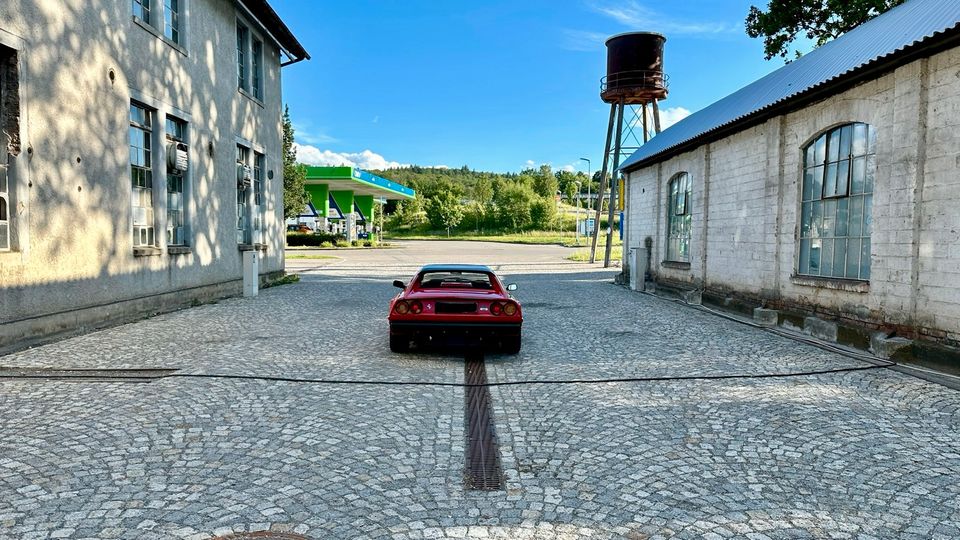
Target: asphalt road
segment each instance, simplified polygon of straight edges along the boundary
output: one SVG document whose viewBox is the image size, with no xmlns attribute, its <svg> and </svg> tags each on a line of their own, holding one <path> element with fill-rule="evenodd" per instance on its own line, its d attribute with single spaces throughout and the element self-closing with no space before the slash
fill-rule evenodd
<svg viewBox="0 0 960 540">
<path fill-rule="evenodd" d="M 288 268 L 301 274 L 300 283 L 263 290 L 258 298 L 234 298 L 0 357 L 0 366 L 23 368 L 175 369 L 178 376 L 143 382 L 0 379 L 0 538 L 201 538 L 269 530 L 290 538 L 958 538 L 960 533 L 960 393 L 668 301 L 630 292 L 612 284 L 612 271 L 563 259 L 571 250 L 562 247 L 454 242 L 409 242 L 396 249 L 334 252 L 338 259 L 289 259 Z M 493 265 L 506 281 L 518 283 L 526 320 L 523 349 L 517 356 L 490 355 L 486 359 L 492 414 L 504 482 L 502 491 L 474 491 L 465 484 L 464 357 L 451 353 L 393 355 L 388 351 L 385 312 L 393 279 L 407 279 L 426 262 L 473 262 Z"/>
</svg>

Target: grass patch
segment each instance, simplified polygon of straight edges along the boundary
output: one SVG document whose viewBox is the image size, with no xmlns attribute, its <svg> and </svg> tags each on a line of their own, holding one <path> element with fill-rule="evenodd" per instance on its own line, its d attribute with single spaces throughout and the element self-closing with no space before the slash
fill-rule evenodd
<svg viewBox="0 0 960 540">
<path fill-rule="evenodd" d="M 341 258 L 331 255 L 315 254 L 287 254 L 286 257 L 288 259 L 300 259 L 323 260 L 337 260 Z"/>
<path fill-rule="evenodd" d="M 570 246 L 576 246 L 576 237 L 574 232 L 565 232 L 562 236 L 555 231 L 529 231 L 529 232 L 494 234 L 468 234 L 455 233 L 448 237 L 444 234 L 411 234 L 391 235 L 390 238 L 408 240 L 444 240 L 477 241 L 524 244 L 536 244 L 543 245 L 548 244 Z M 602 230 L 597 245 L 606 245 L 606 236 Z M 591 237 L 580 237 L 580 245 L 589 245 Z M 615 233 L 614 238 L 614 246 L 620 245 L 621 241 Z"/>
<path fill-rule="evenodd" d="M 588 262 L 590 257 L 590 249 L 586 249 L 582 250 L 579 250 L 565 258 L 568 260 L 579 262 Z M 611 248 L 611 260 L 620 260 L 622 257 L 622 247 L 616 245 Z M 596 261 L 600 261 L 604 260 L 605 250 L 598 245 L 596 256 Z"/>
<path fill-rule="evenodd" d="M 297 274 L 292 274 L 288 273 L 282 277 L 268 284 L 265 288 L 290 284 L 296 283 L 300 281 L 300 276 Z"/>
</svg>

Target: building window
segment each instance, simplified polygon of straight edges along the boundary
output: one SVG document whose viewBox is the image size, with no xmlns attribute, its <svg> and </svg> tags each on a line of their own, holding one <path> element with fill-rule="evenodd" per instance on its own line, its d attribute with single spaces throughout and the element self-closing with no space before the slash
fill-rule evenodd
<svg viewBox="0 0 960 540">
<path fill-rule="evenodd" d="M 180 44 L 180 0 L 164 0 L 164 36 L 175 43 Z"/>
<path fill-rule="evenodd" d="M 872 199 L 876 167 L 876 132 L 871 126 L 861 123 L 852 123 L 829 130 L 810 143 L 804 150 L 798 274 L 804 275 L 864 280 L 869 280 L 870 270 Z"/>
<path fill-rule="evenodd" d="M 247 223 L 247 195 L 248 181 L 252 182 L 252 172 L 250 169 L 250 149 L 242 145 L 238 145 L 237 148 L 237 206 L 237 240 L 238 244 L 243 244 L 247 243 L 247 237 L 246 233 Z"/>
<path fill-rule="evenodd" d="M 238 22 L 237 27 L 237 58 L 238 80 L 238 88 L 246 90 L 248 86 L 246 64 L 246 53 L 248 45 L 248 39 L 249 33 L 248 28 Z"/>
<path fill-rule="evenodd" d="M 166 237 L 167 245 L 174 246 L 181 246 L 186 245 L 185 232 L 185 203 L 184 199 L 187 171 L 181 167 L 182 163 L 178 165 L 177 158 L 178 145 L 183 145 L 187 144 L 186 133 L 186 123 L 176 118 L 168 116 L 166 120 L 166 138 L 168 142 L 167 184 L 167 204 Z"/>
<path fill-rule="evenodd" d="M 669 183 L 668 229 L 666 260 L 674 262 L 690 262 L 689 250 L 691 234 L 691 183 L 689 174 L 682 172 L 674 176 Z"/>
<path fill-rule="evenodd" d="M 139 104 L 132 103 L 130 107 L 130 119 L 129 136 L 132 191 L 133 237 L 133 247 L 150 246 L 155 246 L 153 203 L 152 160 L 152 111 Z"/>
<path fill-rule="evenodd" d="M 132 0 L 132 7 L 133 15 L 148 24 L 152 24 L 151 17 L 151 0 Z"/>
<path fill-rule="evenodd" d="M 258 99 L 263 100 L 263 74 L 262 70 L 263 54 L 263 44 L 261 41 L 254 39 L 252 47 L 252 94 Z"/>
<path fill-rule="evenodd" d="M 254 215 L 253 230 L 255 231 L 254 238 L 256 242 L 260 242 L 260 235 L 263 229 L 263 176 L 265 169 L 265 154 L 255 153 L 254 157 L 253 180 L 253 217 Z"/>
<path fill-rule="evenodd" d="M 8 160 L 11 146 L 16 146 L 18 139 L 19 127 L 15 119 L 18 115 L 14 104 L 18 98 L 18 79 L 13 68 L 16 64 L 16 51 L 0 45 L 0 251 L 7 251 L 11 249 L 11 216 L 10 181 L 8 177 Z"/>
<path fill-rule="evenodd" d="M 10 242 L 9 238 L 10 234 L 9 201 L 7 173 L 7 169 L 4 162 L 0 167 L 0 251 L 6 251 L 10 249 Z M 0 158 L 6 160 L 6 151 L 0 152 Z"/>
</svg>

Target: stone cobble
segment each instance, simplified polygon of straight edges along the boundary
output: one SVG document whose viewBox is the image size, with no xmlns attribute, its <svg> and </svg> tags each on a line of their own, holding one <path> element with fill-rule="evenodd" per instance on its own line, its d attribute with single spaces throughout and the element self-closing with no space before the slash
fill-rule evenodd
<svg viewBox="0 0 960 540">
<path fill-rule="evenodd" d="M 802 376 L 805 371 L 862 366 L 860 362 L 696 310 L 613 286 L 609 270 L 563 261 L 563 248 L 492 247 L 487 259 L 473 246 L 442 242 L 440 248 L 423 247 L 342 256 L 342 261 L 288 261 L 302 273 L 300 283 L 264 290 L 258 298 L 238 298 L 160 316 L 0 357 L 1 366 L 76 368 L 174 368 L 187 375 L 230 375 L 396 382 L 462 383 L 463 357 L 446 353 L 392 355 L 387 347 L 385 310 L 394 278 L 407 279 L 421 262 L 490 262 L 519 286 L 526 320 L 523 349 L 518 356 L 489 355 L 487 372 L 493 382 L 784 373 L 798 376 L 781 378 L 494 386 L 491 393 L 507 488 L 499 492 L 466 491 L 463 486 L 464 437 L 462 388 L 445 386 L 317 384 L 250 379 L 170 378 L 150 383 L 4 380 L 0 388 L 0 538 L 202 538 L 268 530 L 313 538 L 627 538 L 942 538 L 960 537 L 960 393 L 884 369 Z"/>
</svg>

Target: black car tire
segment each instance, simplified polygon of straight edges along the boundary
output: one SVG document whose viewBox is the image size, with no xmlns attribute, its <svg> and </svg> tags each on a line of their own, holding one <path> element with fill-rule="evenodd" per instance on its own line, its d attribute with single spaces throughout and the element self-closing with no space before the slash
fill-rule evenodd
<svg viewBox="0 0 960 540">
<path fill-rule="evenodd" d="M 390 340 L 390 351 L 397 353 L 401 353 L 408 352 L 409 348 L 410 342 L 408 337 L 403 335 L 397 335 L 391 334 L 389 338 Z"/>
<path fill-rule="evenodd" d="M 506 354 L 518 354 L 521 349 L 521 336 L 512 336 L 503 338 L 501 343 L 502 351 Z"/>
</svg>

